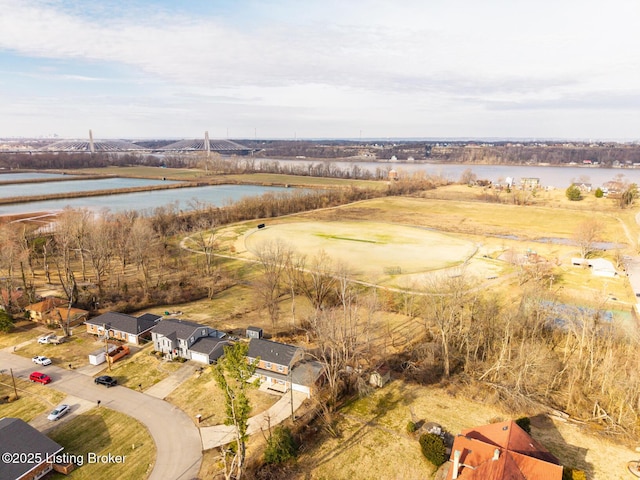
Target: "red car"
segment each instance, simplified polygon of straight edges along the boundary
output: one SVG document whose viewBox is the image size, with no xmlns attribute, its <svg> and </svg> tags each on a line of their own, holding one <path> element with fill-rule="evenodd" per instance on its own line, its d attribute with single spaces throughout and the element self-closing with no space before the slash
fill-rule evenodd
<svg viewBox="0 0 640 480">
<path fill-rule="evenodd" d="M 47 384 L 51 382 L 51 378 L 47 375 L 39 372 L 34 372 L 30 374 L 29 379 L 30 381 L 45 384 Z"/>
</svg>

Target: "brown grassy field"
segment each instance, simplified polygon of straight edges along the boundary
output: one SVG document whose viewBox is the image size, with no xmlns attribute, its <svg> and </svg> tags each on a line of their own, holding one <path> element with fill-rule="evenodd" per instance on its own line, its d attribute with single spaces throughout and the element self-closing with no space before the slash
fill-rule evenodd
<svg viewBox="0 0 640 480">
<path fill-rule="evenodd" d="M 57 427 L 49 433 L 49 437 L 65 447 L 64 452 L 70 455 L 81 456 L 86 463 L 67 476 L 55 473 L 46 477 L 59 480 L 68 478 L 74 480 L 111 480 L 117 478 L 142 480 L 148 477 L 155 462 L 156 449 L 153 440 L 144 426 L 132 418 L 107 408 L 102 407 L 93 409 Z M 103 455 L 125 456 L 122 463 L 87 463 L 88 453 Z"/>
<path fill-rule="evenodd" d="M 407 384 L 397 379 L 368 397 L 354 402 L 343 410 L 338 425 L 342 434 L 340 438 L 334 438 L 322 433 L 322 439 L 300 456 L 297 463 L 297 479 L 312 479 L 359 480 L 383 478 L 388 479 L 428 479 L 435 469 L 422 457 L 416 438 L 406 432 L 407 421 L 432 421 L 438 423 L 455 435 L 463 429 L 526 415 L 532 416 L 532 435 L 557 456 L 563 465 L 585 470 L 589 479 L 621 480 L 629 478 L 625 462 L 638 457 L 632 448 L 605 440 L 574 424 L 553 420 L 543 410 L 510 414 L 486 403 L 480 396 L 471 399 L 436 386 L 425 387 Z"/>
</svg>

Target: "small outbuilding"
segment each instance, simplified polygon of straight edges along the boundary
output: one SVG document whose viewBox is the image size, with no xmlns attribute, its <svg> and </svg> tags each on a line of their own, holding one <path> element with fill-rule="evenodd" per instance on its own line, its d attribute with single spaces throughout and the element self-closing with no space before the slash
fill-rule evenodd
<svg viewBox="0 0 640 480">
<path fill-rule="evenodd" d="M 371 374 L 369 380 L 369 384 L 376 387 L 380 388 L 390 381 L 391 376 L 390 375 L 390 368 L 386 364 L 375 369 Z"/>
<path fill-rule="evenodd" d="M 263 338 L 263 329 L 258 327 L 253 326 L 249 326 L 246 330 L 246 337 L 251 339 L 252 338 L 260 339 Z"/>
</svg>

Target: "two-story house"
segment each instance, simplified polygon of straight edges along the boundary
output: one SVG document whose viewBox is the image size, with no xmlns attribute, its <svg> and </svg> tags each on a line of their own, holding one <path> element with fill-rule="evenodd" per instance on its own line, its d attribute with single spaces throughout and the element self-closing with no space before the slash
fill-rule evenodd
<svg viewBox="0 0 640 480">
<path fill-rule="evenodd" d="M 255 374 L 265 388 L 284 393 L 291 388 L 295 391 L 301 391 L 310 397 L 323 371 L 322 365 L 318 362 L 304 361 L 304 349 L 295 346 L 257 338 L 251 338 L 247 355 L 247 362 L 253 362 L 258 358 L 258 362 Z"/>
<path fill-rule="evenodd" d="M 185 320 L 171 318 L 160 321 L 151 331 L 152 338 L 155 350 L 163 353 L 170 358 L 180 357 L 206 364 L 212 363 L 223 355 L 223 347 L 229 343 L 225 338 L 225 334 L 208 326 Z"/>
</svg>

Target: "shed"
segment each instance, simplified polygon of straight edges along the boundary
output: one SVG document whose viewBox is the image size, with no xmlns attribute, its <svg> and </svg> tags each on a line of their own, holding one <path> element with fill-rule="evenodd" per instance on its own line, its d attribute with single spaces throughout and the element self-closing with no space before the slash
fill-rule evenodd
<svg viewBox="0 0 640 480">
<path fill-rule="evenodd" d="M 380 388 L 390 381 L 390 368 L 384 364 L 383 366 L 379 367 L 372 372 L 370 376 L 369 381 L 370 385 Z"/>
<path fill-rule="evenodd" d="M 101 349 L 89 354 L 89 363 L 93 365 L 99 365 L 106 362 L 106 352 L 105 348 L 101 348 Z M 109 354 L 119 348 L 115 345 L 109 344 L 108 348 Z"/>
<path fill-rule="evenodd" d="M 263 329 L 258 327 L 250 326 L 246 328 L 246 337 L 248 338 L 252 338 L 261 339 L 263 336 Z"/>
</svg>

